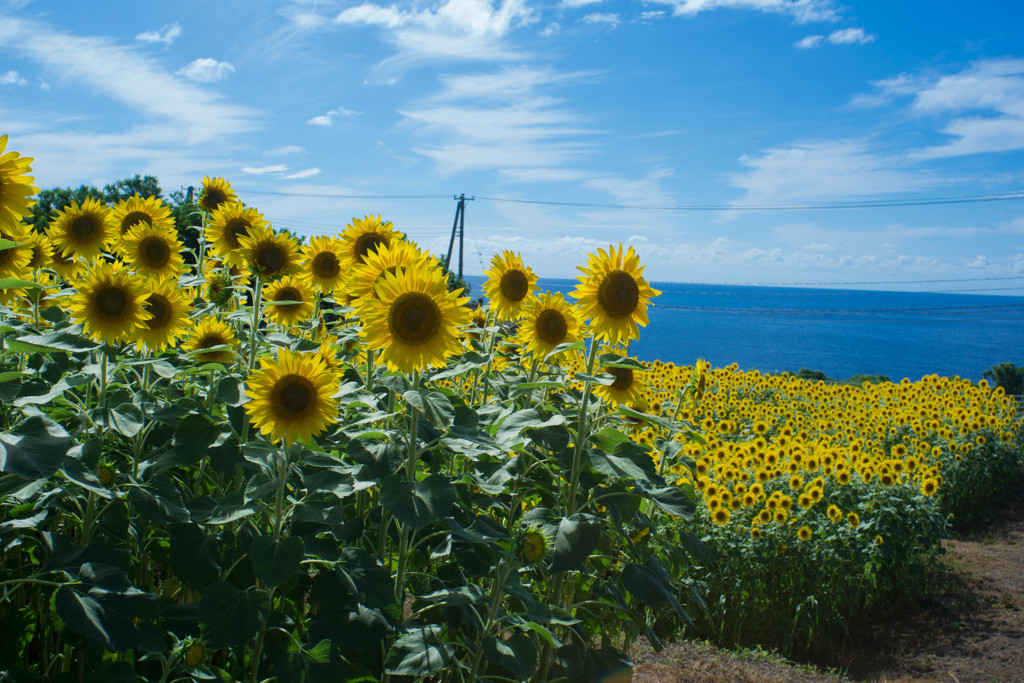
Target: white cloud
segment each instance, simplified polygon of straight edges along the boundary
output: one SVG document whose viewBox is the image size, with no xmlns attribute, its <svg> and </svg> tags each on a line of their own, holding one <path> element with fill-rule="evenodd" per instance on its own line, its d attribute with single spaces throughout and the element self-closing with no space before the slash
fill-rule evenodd
<svg viewBox="0 0 1024 683">
<path fill-rule="evenodd" d="M 770 13 L 791 15 L 797 23 L 804 23 L 826 21 L 835 21 L 839 19 L 838 5 L 832 0 L 650 0 L 655 3 L 669 5 L 676 16 L 693 17 L 702 12 L 723 9 L 749 10 Z"/>
<path fill-rule="evenodd" d="M 300 179 L 309 177 L 320 174 L 322 171 L 318 168 L 309 168 L 290 174 L 282 176 L 285 179 Z"/>
<path fill-rule="evenodd" d="M 982 255 L 978 255 L 971 261 L 965 264 L 968 268 L 984 268 L 990 265 L 990 260 L 986 256 Z"/>
<path fill-rule="evenodd" d="M 135 40 L 145 43 L 162 43 L 166 46 L 170 46 L 176 38 L 182 34 L 182 28 L 177 22 L 166 25 L 159 30 L 153 30 L 140 33 L 135 36 Z"/>
<path fill-rule="evenodd" d="M 934 184 L 927 174 L 910 170 L 898 156 L 881 152 L 863 140 L 838 140 L 799 143 L 789 147 L 768 149 L 758 155 L 745 155 L 739 160 L 749 171 L 727 175 L 730 183 L 745 190 L 747 195 L 736 204 L 775 204 L 789 202 L 818 202 L 828 199 L 868 196 L 918 190 Z"/>
<path fill-rule="evenodd" d="M 500 0 L 497 6 L 490 0 L 446 0 L 441 4 L 420 9 L 401 10 L 394 5 L 386 7 L 367 2 L 344 10 L 336 16 L 335 23 L 356 26 L 372 26 L 388 31 L 386 38 L 398 48 L 398 54 L 382 62 L 378 68 L 384 73 L 381 77 L 386 79 L 389 71 L 406 67 L 423 59 L 499 61 L 523 57 L 520 53 L 510 50 L 505 44 L 505 37 L 515 28 L 527 25 L 537 20 L 535 12 L 527 7 L 526 0 Z"/>
<path fill-rule="evenodd" d="M 288 165 L 282 164 L 278 165 L 272 165 L 260 167 L 245 166 L 240 169 L 244 173 L 260 175 L 269 173 L 272 174 L 281 173 L 288 170 Z"/>
<path fill-rule="evenodd" d="M 875 36 L 871 34 L 867 34 L 862 27 L 852 27 L 845 29 L 837 30 L 830 34 L 827 39 L 830 43 L 839 45 L 854 44 L 865 44 L 874 42 Z"/>
<path fill-rule="evenodd" d="M 265 151 L 263 155 L 270 156 L 287 156 L 301 153 L 305 151 L 303 147 L 292 145 L 286 145 L 270 150 Z"/>
<path fill-rule="evenodd" d="M 603 0 L 560 0 L 559 5 L 562 8 L 573 9 L 603 2 Z"/>
<path fill-rule="evenodd" d="M 10 70 L 3 74 L 0 74 L 0 85 L 27 85 L 27 80 L 16 71 Z"/>
<path fill-rule="evenodd" d="M 619 16 L 613 13 L 593 13 L 583 16 L 583 23 L 598 24 L 606 24 L 612 27 L 617 26 L 620 22 Z"/>
<path fill-rule="evenodd" d="M 221 62 L 211 58 L 199 58 L 194 60 L 178 71 L 178 74 L 197 82 L 207 83 L 222 80 L 235 71 L 235 67 L 227 62 Z"/>
<path fill-rule="evenodd" d="M 306 124 L 327 127 L 332 126 L 334 117 L 339 116 L 348 118 L 359 115 L 360 112 L 347 109 L 343 107 L 340 107 L 329 111 L 325 114 L 316 116 L 308 120 Z"/>
<path fill-rule="evenodd" d="M 794 44 L 796 47 L 802 49 L 811 49 L 819 47 L 825 38 L 823 35 L 809 35 Z"/>
<path fill-rule="evenodd" d="M 838 45 L 865 44 L 874 42 L 875 36 L 865 32 L 863 28 L 855 27 L 835 31 L 828 35 L 827 37 L 819 34 L 809 35 L 797 42 L 795 46 L 802 49 L 813 49 L 819 47 L 826 41 L 832 44 Z"/>
</svg>

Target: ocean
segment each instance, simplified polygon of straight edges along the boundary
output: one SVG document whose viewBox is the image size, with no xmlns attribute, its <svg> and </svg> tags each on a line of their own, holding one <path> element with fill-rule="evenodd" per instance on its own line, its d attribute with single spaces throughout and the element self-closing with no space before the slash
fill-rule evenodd
<svg viewBox="0 0 1024 683">
<path fill-rule="evenodd" d="M 896 382 L 905 377 L 914 380 L 930 374 L 980 379 L 984 371 L 1004 361 L 1024 366 L 1024 297 L 959 293 L 874 291 L 670 283 L 650 283 L 662 293 L 648 310 L 650 321 L 629 351 L 642 360 L 661 360 L 689 366 L 701 357 L 716 367 L 737 363 L 742 370 L 756 369 L 765 372 L 795 372 L 803 368 L 821 371 L 831 378 L 845 379 L 857 374 L 881 374 Z M 540 289 L 568 293 L 576 287 L 575 279 L 540 279 Z M 483 295 L 483 276 L 467 276 L 474 298 Z"/>
</svg>

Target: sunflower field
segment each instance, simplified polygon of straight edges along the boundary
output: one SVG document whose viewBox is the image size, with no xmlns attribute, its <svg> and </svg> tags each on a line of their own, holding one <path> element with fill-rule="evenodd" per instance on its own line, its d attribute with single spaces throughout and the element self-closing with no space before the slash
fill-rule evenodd
<svg viewBox="0 0 1024 683">
<path fill-rule="evenodd" d="M 639 362 L 628 354 L 656 296 L 632 247 L 613 246 L 590 255 L 571 297 L 539 291 L 536 274 L 512 251 L 493 256 L 484 289 L 489 305 L 472 310 L 435 259 L 378 216 L 355 218 L 339 235 L 300 242 L 242 203 L 224 178 L 204 178 L 197 251 L 184 248 L 166 206 L 157 198 L 136 196 L 109 207 L 92 200 L 64 207 L 41 234 L 24 224 L 35 192 L 29 160 L 9 150 L 2 136 L 0 157 L 0 680 L 27 681 L 569 681 L 628 680 L 634 643 L 692 634 L 803 653 L 831 648 L 888 603 L 914 594 L 931 570 L 944 529 L 997 500 L 1021 471 L 1022 428 L 1015 402 L 984 384 L 945 378 L 849 387 L 722 368 Z"/>
</svg>

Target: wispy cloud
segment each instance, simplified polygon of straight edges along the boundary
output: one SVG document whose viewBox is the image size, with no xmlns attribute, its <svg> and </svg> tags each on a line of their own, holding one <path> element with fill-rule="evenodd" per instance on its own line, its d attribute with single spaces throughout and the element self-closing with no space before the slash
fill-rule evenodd
<svg viewBox="0 0 1024 683">
<path fill-rule="evenodd" d="M 868 44 L 875 41 L 875 36 L 871 34 L 866 33 L 864 29 L 859 27 L 853 27 L 834 31 L 827 36 L 821 35 L 809 35 L 797 42 L 795 46 L 802 49 L 811 49 L 819 47 L 825 42 L 837 45 Z"/>
<path fill-rule="evenodd" d="M 288 170 L 288 165 L 284 164 L 272 165 L 260 167 L 245 166 L 240 169 L 244 173 L 257 175 L 281 173 Z"/>
<path fill-rule="evenodd" d="M 583 7 L 594 4 L 598 4 L 604 1 L 602 0 L 560 0 L 559 7 L 563 8 L 572 9 Z"/>
<path fill-rule="evenodd" d="M 171 45 L 182 33 L 182 28 L 177 22 L 163 26 L 160 30 L 153 30 L 139 33 L 135 36 L 135 40 L 144 43 L 160 43 L 167 47 Z"/>
<path fill-rule="evenodd" d="M 219 81 L 225 78 L 235 71 L 235 67 L 227 62 L 221 62 L 211 58 L 199 58 L 189 63 L 187 66 L 178 71 L 179 74 L 195 82 L 206 83 Z"/>
<path fill-rule="evenodd" d="M 0 85 L 6 86 L 13 85 L 27 85 L 27 80 L 16 71 L 11 70 L 0 75 Z"/>
<path fill-rule="evenodd" d="M 343 107 L 338 107 L 322 115 L 316 116 L 305 122 L 310 125 L 328 127 L 333 126 L 334 118 L 339 116 L 347 118 L 359 115 L 360 112 L 347 109 Z"/>
<path fill-rule="evenodd" d="M 320 174 L 322 171 L 318 168 L 309 168 L 289 174 L 283 176 L 284 179 L 299 179 L 311 177 Z"/>
<path fill-rule="evenodd" d="M 621 21 L 619 15 L 612 13 L 591 13 L 583 16 L 583 22 L 593 24 L 604 24 L 613 28 L 619 25 Z"/>
<path fill-rule="evenodd" d="M 833 21 L 839 20 L 839 9 L 837 3 L 832 0 L 650 0 L 651 2 L 671 6 L 674 16 L 693 17 L 702 12 L 724 9 L 746 10 L 789 15 L 798 23 Z"/>
</svg>

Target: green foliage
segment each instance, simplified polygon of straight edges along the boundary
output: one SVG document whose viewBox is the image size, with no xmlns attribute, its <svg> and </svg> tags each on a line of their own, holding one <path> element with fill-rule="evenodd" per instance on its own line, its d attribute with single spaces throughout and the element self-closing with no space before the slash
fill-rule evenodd
<svg viewBox="0 0 1024 683">
<path fill-rule="evenodd" d="M 1014 396 L 1019 396 L 1024 395 L 1024 366 L 1018 367 L 1012 363 L 1004 362 L 991 368 L 982 373 L 983 377 L 992 381 L 996 387 L 1001 387 L 1006 394 Z"/>
</svg>

